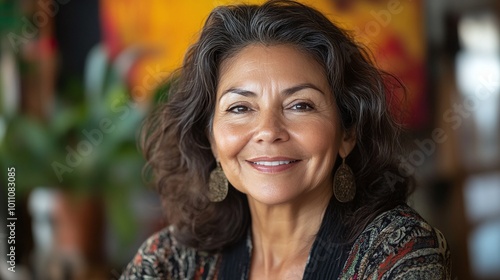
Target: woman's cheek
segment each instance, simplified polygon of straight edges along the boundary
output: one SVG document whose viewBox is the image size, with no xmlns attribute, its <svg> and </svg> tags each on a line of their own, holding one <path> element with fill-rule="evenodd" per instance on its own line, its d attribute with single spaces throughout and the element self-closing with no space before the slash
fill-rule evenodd
<svg viewBox="0 0 500 280">
<path fill-rule="evenodd" d="M 215 130 L 215 139 L 219 152 L 220 157 L 229 158 L 236 157 L 238 154 L 245 146 L 248 142 L 249 136 L 249 128 L 244 125 L 225 122 L 221 122 Z"/>
</svg>

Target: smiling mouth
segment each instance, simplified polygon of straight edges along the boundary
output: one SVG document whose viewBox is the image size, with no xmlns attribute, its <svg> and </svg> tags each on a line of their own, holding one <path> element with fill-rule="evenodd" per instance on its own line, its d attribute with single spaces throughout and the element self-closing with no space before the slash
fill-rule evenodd
<svg viewBox="0 0 500 280">
<path fill-rule="evenodd" d="M 297 160 L 287 160 L 285 161 L 259 161 L 251 162 L 252 164 L 264 166 L 277 166 L 290 164 L 299 161 Z"/>
<path fill-rule="evenodd" d="M 301 160 L 294 159 L 288 158 L 255 158 L 248 161 L 249 164 L 256 170 L 261 173 L 274 174 L 284 172 L 290 170 L 298 164 Z"/>
</svg>

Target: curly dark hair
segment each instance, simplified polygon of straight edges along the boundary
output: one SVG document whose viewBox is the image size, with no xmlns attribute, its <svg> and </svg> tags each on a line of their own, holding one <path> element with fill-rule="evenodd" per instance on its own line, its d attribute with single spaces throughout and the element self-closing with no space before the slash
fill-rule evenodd
<svg viewBox="0 0 500 280">
<path fill-rule="evenodd" d="M 167 101 L 159 105 L 144 125 L 141 138 L 141 143 L 147 162 L 146 169 L 152 172 L 154 183 L 162 199 L 168 222 L 176 227 L 175 236 L 182 244 L 202 250 L 211 251 L 223 249 L 239 240 L 247 232 L 250 222 L 250 212 L 246 196 L 231 186 L 227 198 L 218 204 L 208 200 L 208 181 L 210 172 L 217 166 L 211 150 L 209 140 L 216 100 L 216 92 L 221 62 L 237 53 L 247 46 L 253 44 L 273 45 L 284 44 L 296 47 L 312 55 L 324 69 L 338 107 L 343 128 L 357 135 L 356 145 L 346 161 L 356 176 L 357 193 L 353 201 L 339 204 L 345 224 L 352 228 L 349 238 L 353 240 L 376 215 L 406 201 L 411 189 L 412 178 L 398 175 L 398 159 L 402 151 L 399 139 L 402 129 L 389 112 L 386 98 L 400 81 L 389 82 L 393 77 L 375 67 L 367 51 L 355 43 L 346 31 L 339 28 L 318 11 L 299 2 L 278 0 L 267 2 L 261 5 L 243 5 L 221 6 L 214 9 L 207 19 L 197 42 L 190 47 L 180 68 L 172 78 Z M 337 158 L 336 169 L 341 159 Z"/>
</svg>

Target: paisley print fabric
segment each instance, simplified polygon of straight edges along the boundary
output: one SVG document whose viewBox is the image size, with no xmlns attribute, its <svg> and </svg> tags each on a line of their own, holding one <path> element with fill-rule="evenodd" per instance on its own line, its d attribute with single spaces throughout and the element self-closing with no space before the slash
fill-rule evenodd
<svg viewBox="0 0 500 280">
<path fill-rule="evenodd" d="M 347 260 L 344 264 L 339 279 L 431 279 L 451 279 L 451 268 L 450 253 L 445 239 L 440 231 L 432 227 L 407 205 L 402 205 L 383 213 L 373 220 L 358 237 L 351 247 Z M 216 279 L 222 255 L 217 253 L 211 254 L 186 247 L 176 241 L 171 234 L 175 229 L 170 226 L 155 234 L 145 241 L 136 255 L 123 272 L 120 279 L 191 279 L 199 280 Z M 247 243 L 250 249 L 252 244 L 249 236 Z"/>
</svg>

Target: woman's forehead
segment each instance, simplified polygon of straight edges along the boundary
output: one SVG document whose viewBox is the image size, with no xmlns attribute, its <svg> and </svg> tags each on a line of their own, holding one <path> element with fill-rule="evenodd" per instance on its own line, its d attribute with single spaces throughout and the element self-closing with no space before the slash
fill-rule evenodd
<svg viewBox="0 0 500 280">
<path fill-rule="evenodd" d="M 274 45 L 268 46 L 260 44 L 256 44 L 247 46 L 231 57 L 223 61 L 220 68 L 218 83 L 218 90 L 225 87 L 238 86 L 247 83 L 274 83 L 279 82 L 289 86 L 289 84 L 308 83 L 314 84 L 319 87 L 328 87 L 327 78 L 323 67 L 316 61 L 312 55 L 293 46 L 289 45 Z"/>
</svg>

